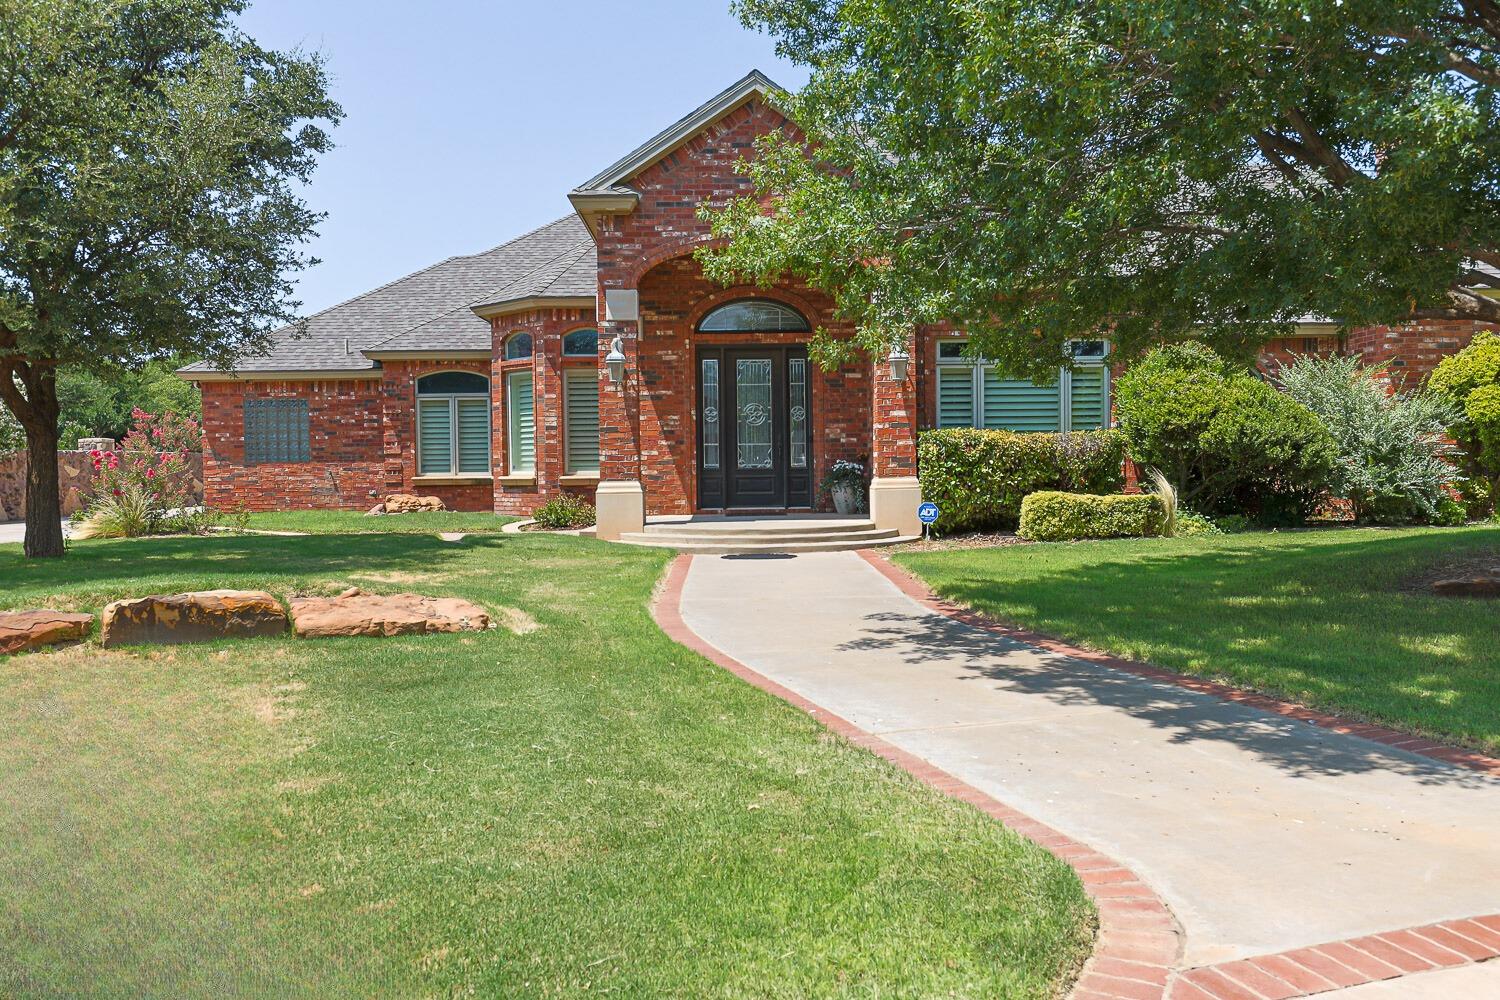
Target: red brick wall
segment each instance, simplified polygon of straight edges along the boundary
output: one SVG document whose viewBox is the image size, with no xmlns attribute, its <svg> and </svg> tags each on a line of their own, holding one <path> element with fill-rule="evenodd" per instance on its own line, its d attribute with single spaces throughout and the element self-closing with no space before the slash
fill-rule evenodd
<svg viewBox="0 0 1500 1000">
<path fill-rule="evenodd" d="M 385 489 L 385 471 L 382 459 L 382 394 L 378 380 L 344 380 L 320 382 L 201 382 L 203 405 L 205 503 L 212 508 L 233 509 L 242 505 L 252 511 L 334 508 L 366 509 L 374 503 L 370 496 Z M 308 400 L 311 438 L 311 462 L 244 465 L 243 402 L 253 398 L 303 398 Z"/>
<path fill-rule="evenodd" d="M 445 371 L 466 371 L 489 376 L 489 362 L 483 360 L 436 361 L 384 361 L 381 391 L 384 418 L 382 448 L 385 492 L 412 492 L 422 496 L 437 496 L 451 510 L 478 512 L 491 510 L 493 505 L 493 484 L 486 482 L 469 485 L 452 485 L 417 478 L 416 420 L 415 407 L 417 380 L 424 375 Z"/>
<path fill-rule="evenodd" d="M 1428 320 L 1401 326 L 1380 326 L 1356 329 L 1349 332 L 1346 343 L 1349 352 L 1360 355 L 1366 363 L 1390 362 L 1392 375 L 1412 386 L 1424 381 L 1442 359 L 1459 351 L 1470 343 L 1478 331 L 1495 328 L 1489 324 L 1465 320 Z"/>
<path fill-rule="evenodd" d="M 546 499 L 562 492 L 573 492 L 593 502 L 594 485 L 563 486 L 562 481 L 566 474 L 564 439 L 563 374 L 569 370 L 592 370 L 598 375 L 602 367 L 597 358 L 563 358 L 562 339 L 572 331 L 596 327 L 595 310 L 570 308 L 539 310 L 495 318 L 492 323 L 493 359 L 491 363 L 494 409 L 492 453 L 497 477 L 493 498 L 493 508 L 498 514 L 527 515 Z M 497 481 L 509 469 L 508 442 L 506 427 L 505 375 L 528 368 L 532 370 L 535 407 L 535 483 L 514 486 Z M 517 333 L 531 333 L 534 355 L 530 360 L 504 361 L 504 345 Z"/>
</svg>

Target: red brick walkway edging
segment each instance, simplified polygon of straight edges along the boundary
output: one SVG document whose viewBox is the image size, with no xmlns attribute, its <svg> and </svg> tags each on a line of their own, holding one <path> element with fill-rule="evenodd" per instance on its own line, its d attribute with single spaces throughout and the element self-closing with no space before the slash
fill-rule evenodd
<svg viewBox="0 0 1500 1000">
<path fill-rule="evenodd" d="M 1170 1000 L 1291 1000 L 1339 989 L 1441 969 L 1455 968 L 1500 957 L 1500 914 L 1438 923 L 1183 971 L 1174 977 Z"/>
<path fill-rule="evenodd" d="M 1010 807 L 939 768 L 832 713 L 711 646 L 688 627 L 680 616 L 682 591 L 693 557 L 679 554 L 670 567 L 667 576 L 651 607 L 656 622 L 671 639 L 703 656 L 747 682 L 799 708 L 848 741 L 878 755 L 949 796 L 971 804 L 1015 832 L 1032 840 L 1074 868 L 1099 911 L 1100 929 L 1093 954 L 1070 995 L 1073 1000 L 1163 1000 L 1173 968 L 1181 952 L 1181 930 L 1161 898 L 1131 870 L 1103 854 Z"/>
<path fill-rule="evenodd" d="M 860 550 L 858 554 L 902 592 L 932 610 L 953 620 L 1038 648 L 1251 707 L 1343 734 L 1358 737 L 1418 755 L 1500 778 L 1500 759 L 1449 744 L 1445 744 L 1387 727 L 1366 724 L 1238 688 L 1174 672 L 1103 653 L 1072 646 L 1050 636 L 999 623 L 979 613 L 937 596 L 921 581 L 872 550 Z"/>
</svg>

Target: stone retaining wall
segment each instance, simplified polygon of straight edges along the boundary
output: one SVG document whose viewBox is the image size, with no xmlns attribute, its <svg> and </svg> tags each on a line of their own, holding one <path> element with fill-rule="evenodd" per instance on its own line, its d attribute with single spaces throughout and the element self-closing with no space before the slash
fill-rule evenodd
<svg viewBox="0 0 1500 1000">
<path fill-rule="evenodd" d="M 63 516 L 70 516 L 81 506 L 88 495 L 95 475 L 89 451 L 65 451 L 58 454 L 59 489 Z M 21 451 L 0 456 L 0 521 L 24 519 L 25 515 L 26 471 L 27 452 Z M 203 464 L 201 454 L 190 454 L 186 460 L 193 477 L 192 503 L 203 503 Z"/>
</svg>

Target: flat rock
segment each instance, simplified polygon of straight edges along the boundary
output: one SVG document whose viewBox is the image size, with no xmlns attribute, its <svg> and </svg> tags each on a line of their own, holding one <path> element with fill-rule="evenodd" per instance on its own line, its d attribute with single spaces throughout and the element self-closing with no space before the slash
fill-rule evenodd
<svg viewBox="0 0 1500 1000">
<path fill-rule="evenodd" d="M 1440 596 L 1500 597 L 1500 574 L 1491 576 L 1483 575 L 1452 579 L 1440 580 L 1433 583 L 1431 587 L 1433 593 Z"/>
<path fill-rule="evenodd" d="M 0 655 L 9 655 L 63 643 L 82 641 L 89 635 L 94 619 L 94 615 L 43 609 L 26 611 L 0 613 Z"/>
<path fill-rule="evenodd" d="M 385 498 L 381 505 L 386 513 L 438 512 L 446 509 L 443 501 L 435 496 L 421 497 L 409 494 L 394 494 Z"/>
<path fill-rule="evenodd" d="M 482 608 L 470 602 L 453 598 L 436 598 L 413 594 L 373 595 L 352 589 L 334 598 L 310 597 L 291 599 L 291 612 L 295 632 L 299 637 L 314 638 L 345 636 L 391 636 L 411 634 L 481 631 L 490 628 L 490 617 Z"/>
<path fill-rule="evenodd" d="M 211 641 L 226 638 L 242 638 L 279 635 L 288 629 L 287 615 L 274 595 L 260 591 L 215 590 L 163 596 L 150 596 L 113 602 L 104 608 L 101 626 L 101 644 L 106 647 L 128 644 L 176 644 Z"/>
</svg>

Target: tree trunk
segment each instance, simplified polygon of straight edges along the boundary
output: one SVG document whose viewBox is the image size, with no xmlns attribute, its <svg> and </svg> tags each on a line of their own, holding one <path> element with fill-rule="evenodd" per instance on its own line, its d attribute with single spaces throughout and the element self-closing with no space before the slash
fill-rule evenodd
<svg viewBox="0 0 1500 1000">
<path fill-rule="evenodd" d="M 56 420 L 40 428 L 27 427 L 27 444 L 26 525 L 23 554 L 31 558 L 55 558 L 64 556 L 64 540 L 61 525 L 58 466 L 58 433 Z"/>
</svg>

